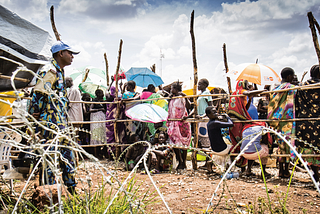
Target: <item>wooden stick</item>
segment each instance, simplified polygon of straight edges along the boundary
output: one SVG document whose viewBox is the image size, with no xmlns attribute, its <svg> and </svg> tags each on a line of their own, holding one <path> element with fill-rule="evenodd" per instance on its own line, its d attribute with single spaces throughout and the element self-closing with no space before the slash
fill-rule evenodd
<svg viewBox="0 0 320 214">
<path fill-rule="evenodd" d="M 320 27 L 318 23 L 315 18 L 313 20 L 315 25 L 317 29 L 319 34 L 320 34 Z"/>
<path fill-rule="evenodd" d="M 313 41 L 317 56 L 318 56 L 318 61 L 320 65 L 320 52 L 318 40 L 316 31 L 315 26 L 315 18 L 313 16 L 312 12 L 308 12 L 308 17 L 310 25 L 309 26 L 311 30 Z"/>
<path fill-rule="evenodd" d="M 196 95 L 197 91 L 198 76 L 197 69 L 196 51 L 195 46 L 195 39 L 193 25 L 194 27 L 194 9 L 191 14 L 190 30 L 192 45 L 192 52 L 194 71 L 194 80 L 193 95 Z M 193 124 L 194 128 L 194 144 L 195 148 L 198 148 L 198 124 L 197 122 Z M 192 157 L 192 161 L 193 169 L 196 170 L 197 168 L 197 153 L 195 152 L 194 151 Z M 197 112 L 197 105 L 196 98 L 193 98 L 194 106 L 194 113 L 195 111 L 194 117 L 195 119 Z"/>
<path fill-rule="evenodd" d="M 226 50 L 226 45 L 224 42 L 223 46 L 223 50 L 224 62 L 226 72 L 227 74 L 229 70 L 228 67 L 227 59 Z M 230 77 L 227 76 L 227 81 L 229 94 L 231 95 L 232 93 L 231 82 Z"/>
<path fill-rule="evenodd" d="M 57 40 L 58 41 L 62 40 L 60 39 L 60 35 L 57 30 L 55 25 L 54 18 L 54 6 L 52 5 L 50 9 L 50 15 L 52 28 L 54 33 Z"/>
<path fill-rule="evenodd" d="M 107 86 L 109 86 L 109 74 L 108 69 L 109 69 L 107 57 L 106 53 L 104 53 L 104 57 L 106 65 L 106 76 Z"/>
<path fill-rule="evenodd" d="M 304 71 L 304 73 L 303 74 L 300 82 L 302 83 L 305 76 L 308 72 L 309 71 Z"/>
<path fill-rule="evenodd" d="M 25 82 L 30 82 L 30 80 L 23 78 L 15 77 L 14 80 Z M 0 78 L 3 79 L 11 79 L 11 76 L 3 75 L 0 74 Z"/>
<path fill-rule="evenodd" d="M 115 95 L 116 93 L 116 101 L 118 101 L 118 80 L 119 80 L 118 76 L 120 65 L 121 58 L 122 46 L 123 42 L 121 38 L 119 48 L 118 62 L 116 70 L 116 81 L 115 85 L 116 89 Z M 119 138 L 117 127 L 117 121 L 115 121 L 114 126 L 114 131 L 115 139 L 116 143 L 120 143 Z M 120 102 L 117 102 L 117 106 L 115 118 L 117 120 L 119 118 L 120 110 Z M 116 150 L 116 157 L 118 158 L 120 155 L 120 147 L 117 147 Z"/>
<path fill-rule="evenodd" d="M 85 69 L 85 74 L 83 79 L 82 82 L 82 83 L 86 81 L 87 78 L 90 71 L 90 69 L 88 68 Z"/>
<path fill-rule="evenodd" d="M 152 72 L 156 73 L 156 65 L 154 64 L 150 67 L 151 71 L 154 71 Z"/>
</svg>

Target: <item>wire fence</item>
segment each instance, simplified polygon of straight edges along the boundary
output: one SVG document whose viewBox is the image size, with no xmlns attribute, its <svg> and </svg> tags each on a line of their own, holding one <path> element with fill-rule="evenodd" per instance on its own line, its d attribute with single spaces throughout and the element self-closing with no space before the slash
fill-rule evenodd
<svg viewBox="0 0 320 214">
<path fill-rule="evenodd" d="M 162 148 L 173 148 L 193 151 L 203 155 L 212 160 L 215 165 L 218 165 L 210 155 L 212 151 L 188 146 L 181 146 L 169 144 L 153 146 L 148 142 L 144 141 L 140 141 L 134 144 L 122 144 L 120 141 L 112 144 L 102 144 L 94 146 L 106 146 L 116 162 L 119 162 L 123 155 L 132 147 L 138 144 L 142 144 L 147 147 L 145 152 L 128 176 L 124 180 L 120 180 L 117 174 L 117 169 L 113 171 L 109 169 L 104 165 L 95 157 L 83 148 L 91 146 L 89 145 L 79 145 L 76 139 L 76 135 L 78 131 L 90 131 L 72 127 L 76 124 L 87 124 L 101 122 L 111 122 L 118 123 L 133 120 L 119 120 L 119 119 L 100 121 L 93 121 L 77 123 L 70 123 L 66 129 L 61 129 L 55 124 L 50 124 L 54 129 L 48 127 L 48 126 L 32 117 L 21 104 L 22 97 L 16 96 L 17 102 L 11 103 L 2 99 L 0 102 L 9 105 L 18 113 L 14 117 L 22 121 L 18 123 L 6 121 L 13 117 L 0 117 L 0 133 L 13 133 L 23 139 L 26 144 L 24 144 L 11 138 L 4 138 L 0 139 L 1 143 L 8 144 L 18 151 L 28 154 L 36 158 L 36 161 L 29 175 L 21 192 L 16 197 L 18 198 L 13 209 L 12 213 L 17 213 L 18 205 L 26 203 L 24 196 L 31 181 L 38 172 L 44 184 L 46 175 L 44 168 L 49 168 L 54 175 L 57 186 L 58 194 L 58 202 L 54 203 L 52 195 L 47 195 L 50 200 L 50 204 L 49 209 L 53 211 L 58 208 L 57 213 L 63 213 L 63 206 L 62 191 L 65 187 L 63 184 L 61 164 L 62 163 L 72 168 L 73 172 L 79 177 L 79 182 L 88 187 L 92 186 L 92 176 L 86 169 L 86 161 L 83 162 L 85 170 L 85 174 L 79 174 L 79 166 L 71 164 L 61 153 L 61 149 L 68 149 L 77 154 L 79 159 L 83 161 L 86 156 L 94 165 L 97 172 L 103 179 L 104 183 L 117 190 L 116 192 L 108 202 L 108 206 L 103 213 L 107 213 L 119 194 L 123 192 L 129 203 L 129 212 L 132 213 L 133 208 L 137 208 L 143 210 L 140 205 L 141 201 L 134 199 L 134 196 L 125 187 L 136 172 L 139 165 L 143 164 L 147 175 L 168 212 L 173 213 L 161 191 L 152 177 L 147 162 L 148 157 L 152 151 Z M 307 171 L 320 196 L 319 186 L 316 183 L 303 157 L 319 157 L 320 155 L 302 155 L 297 152 L 295 147 L 292 146 L 289 140 L 273 129 L 265 127 L 259 133 L 255 133 L 249 144 L 240 153 L 236 153 L 231 152 L 228 156 L 235 156 L 234 160 L 227 170 L 222 172 L 223 176 L 213 193 L 206 209 L 207 214 L 212 207 L 211 213 L 215 210 L 221 202 L 225 190 L 229 191 L 226 180 L 226 176 L 239 158 L 258 136 L 267 133 L 271 133 L 281 138 L 290 148 L 296 155 Z M 36 125 L 47 131 L 53 133 L 54 138 L 46 141 L 33 130 Z M 21 64 L 13 74 L 11 78 L 11 83 L 18 96 L 18 91 L 14 85 L 15 76 L 21 71 L 26 71 L 34 73 L 22 65 Z M 126 147 L 117 158 L 111 147 L 116 146 Z M 86 203 L 90 203 L 93 197 L 88 188 L 84 190 Z M 213 201 L 222 185 L 223 190 L 216 204 Z M 319 150 L 308 143 L 296 138 L 295 139 L 313 148 L 316 153 L 320 154 Z M 221 96 L 216 99 L 224 99 L 232 97 L 232 95 L 208 95 L 211 96 Z M 192 119 L 188 119 L 189 122 L 197 122 L 206 121 L 208 120 Z M 295 89 L 307 90 L 311 87 L 304 87 L 300 86 Z M 69 144 L 61 144 L 61 139 L 66 139 Z M 59 99 L 53 91 L 48 93 L 57 99 Z M 198 97 L 203 95 L 195 95 L 193 96 L 186 96 L 186 98 Z M 306 120 L 319 120 L 319 118 L 306 118 Z M 21 124 L 28 130 L 22 132 Z M 293 120 L 284 120 L 291 121 L 305 120 L 301 118 Z M 234 120 L 233 122 L 251 122 Z M 271 157 L 276 157 L 280 155 L 271 155 Z M 161 99 L 170 99 L 168 98 L 158 98 Z M 139 101 L 129 101 L 132 102 L 141 102 Z M 102 102 L 106 104 L 111 102 Z M 268 122 L 269 120 L 260 120 Z M 169 118 L 168 120 L 174 120 Z"/>
</svg>

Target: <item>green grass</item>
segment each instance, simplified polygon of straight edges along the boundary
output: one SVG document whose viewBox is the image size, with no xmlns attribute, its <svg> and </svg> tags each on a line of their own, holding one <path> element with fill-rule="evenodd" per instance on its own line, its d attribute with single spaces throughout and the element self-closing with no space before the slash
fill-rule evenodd
<svg viewBox="0 0 320 214">
<path fill-rule="evenodd" d="M 63 197 L 62 199 L 63 205 L 61 210 L 65 213 L 70 213 L 79 214 L 86 213 L 103 214 L 117 191 L 115 187 L 111 186 L 107 183 L 102 182 L 102 185 L 99 186 L 97 190 L 90 189 L 86 194 L 80 194 L 68 197 Z M 152 191 L 150 186 L 147 190 L 140 190 L 145 181 L 139 181 L 133 177 L 128 182 L 125 188 L 127 194 L 120 192 L 114 200 L 107 213 L 113 214 L 132 213 L 144 213 L 148 207 L 159 202 L 157 198 L 156 190 Z M 46 214 L 58 211 L 58 205 L 50 209 L 46 206 L 41 210 L 38 209 L 26 199 L 24 199 L 19 203 L 17 213 L 21 214 L 28 213 L 42 213 Z M 5 209 L 11 213 L 18 198 L 8 196 L 8 194 L 0 190 L 0 210 Z M 4 202 L 5 208 L 3 205 Z"/>
</svg>

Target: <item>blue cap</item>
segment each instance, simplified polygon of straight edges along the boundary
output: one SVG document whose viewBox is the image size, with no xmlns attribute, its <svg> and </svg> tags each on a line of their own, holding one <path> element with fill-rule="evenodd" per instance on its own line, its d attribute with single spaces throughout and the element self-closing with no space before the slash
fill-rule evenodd
<svg viewBox="0 0 320 214">
<path fill-rule="evenodd" d="M 73 53 L 73 54 L 77 54 L 81 51 L 77 51 L 73 49 L 68 45 L 61 41 L 59 41 L 55 42 L 52 46 L 51 49 L 50 49 L 53 54 L 63 50 L 67 50 Z"/>
</svg>

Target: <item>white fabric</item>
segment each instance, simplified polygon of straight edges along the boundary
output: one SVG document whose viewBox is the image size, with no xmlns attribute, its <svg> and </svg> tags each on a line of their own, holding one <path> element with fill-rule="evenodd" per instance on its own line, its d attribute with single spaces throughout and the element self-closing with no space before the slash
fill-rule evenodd
<svg viewBox="0 0 320 214">
<path fill-rule="evenodd" d="M 215 155 L 224 156 L 228 154 L 232 146 L 233 145 L 227 144 L 227 148 L 224 150 L 220 152 L 215 152 L 213 151 L 211 152 Z"/>
<path fill-rule="evenodd" d="M 71 121 L 73 122 L 78 121 L 82 122 L 83 120 L 83 113 L 82 104 L 80 103 L 69 103 L 69 108 L 68 113 Z M 71 86 L 68 91 L 67 98 L 68 96 L 69 101 L 81 101 L 81 95 L 80 91 L 72 86 Z"/>
</svg>

